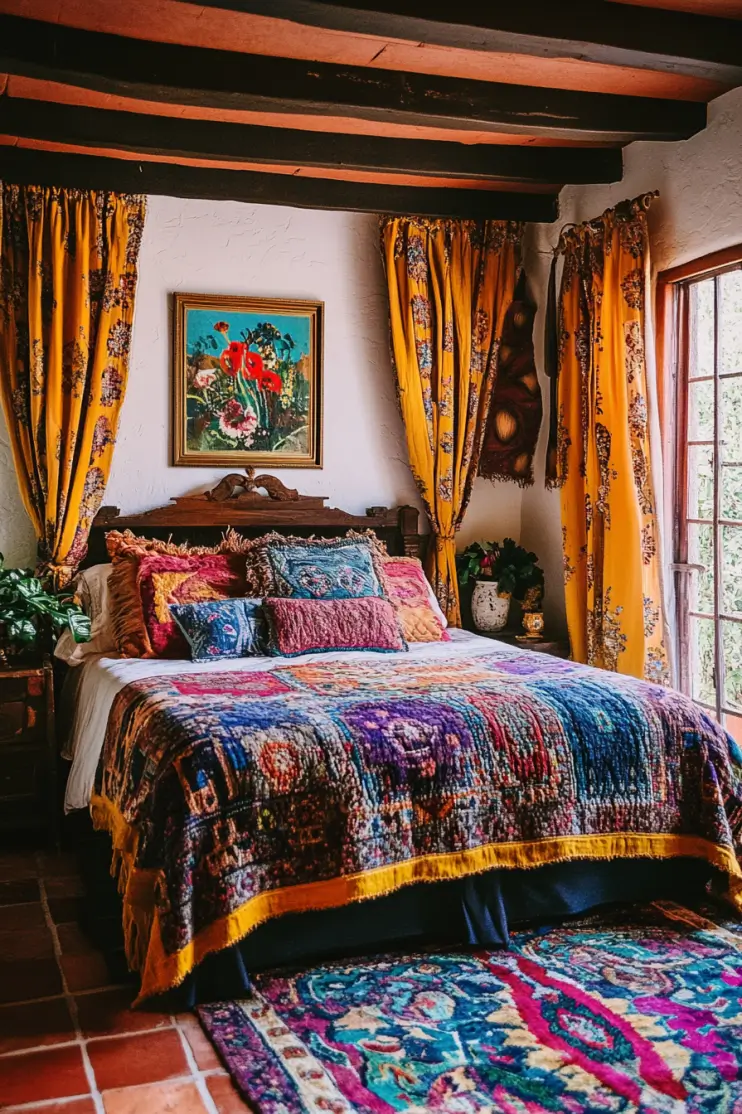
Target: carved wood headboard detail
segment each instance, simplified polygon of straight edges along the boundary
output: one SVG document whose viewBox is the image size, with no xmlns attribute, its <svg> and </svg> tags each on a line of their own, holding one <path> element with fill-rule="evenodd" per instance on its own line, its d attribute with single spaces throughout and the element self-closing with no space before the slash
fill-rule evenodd
<svg viewBox="0 0 742 1114">
<path fill-rule="evenodd" d="M 176 497 L 168 505 L 135 515 L 121 515 L 117 506 L 101 506 L 91 528 L 88 552 L 82 566 L 108 561 L 104 534 L 111 529 L 129 529 L 144 536 L 202 545 L 214 544 L 229 526 L 247 537 L 258 536 L 270 530 L 302 536 L 317 535 L 331 537 L 344 534 L 348 529 L 373 529 L 386 544 L 390 553 L 397 555 L 420 556 L 427 536 L 418 533 L 419 510 L 414 506 L 370 507 L 364 515 L 355 515 L 326 505 L 326 497 L 301 495 L 294 489 L 289 489 L 277 477 L 265 474 L 256 476 L 250 467 L 245 474 L 229 473 L 212 489 L 201 494 Z"/>
</svg>

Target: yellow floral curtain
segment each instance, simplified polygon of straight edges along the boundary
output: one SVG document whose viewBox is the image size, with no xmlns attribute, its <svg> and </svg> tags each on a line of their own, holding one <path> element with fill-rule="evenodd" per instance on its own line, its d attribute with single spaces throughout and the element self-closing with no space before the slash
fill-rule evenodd
<svg viewBox="0 0 742 1114">
<path fill-rule="evenodd" d="M 107 482 L 127 376 L 138 258 L 145 213 L 144 197 L 3 183 L 0 198 L 0 395 L 6 417 L 21 495 L 37 534 L 42 565 L 59 587 L 68 582 L 86 551 L 88 534 Z"/>
<path fill-rule="evenodd" d="M 564 261 L 558 312 L 558 375 L 554 482 L 560 486 L 568 627 L 574 660 L 666 684 L 668 671 L 660 571 L 658 523 L 651 464 L 645 344 L 649 251 L 645 211 L 638 202 L 621 213 L 611 209 L 597 220 L 570 229 L 562 238 Z"/>
<path fill-rule="evenodd" d="M 455 560 L 455 532 L 462 521 L 476 474 L 497 367 L 503 322 L 515 290 L 522 225 L 517 223 L 385 218 L 380 227 L 389 294 L 392 354 L 411 467 L 429 515 L 434 538 L 429 555 L 429 575 L 442 607 L 453 626 L 461 622 Z"/>
</svg>

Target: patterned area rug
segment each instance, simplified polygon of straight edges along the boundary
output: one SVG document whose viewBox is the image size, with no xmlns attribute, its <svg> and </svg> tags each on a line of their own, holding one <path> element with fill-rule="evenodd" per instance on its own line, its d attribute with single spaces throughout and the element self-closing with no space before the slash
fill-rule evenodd
<svg viewBox="0 0 742 1114">
<path fill-rule="evenodd" d="M 244 1097 L 261 1114 L 388 1112 L 466 1114 L 488 1111 L 510 1114 L 634 1114 L 742 1114 L 742 926 L 709 909 L 703 916 L 667 902 L 570 923 L 553 929 L 518 933 L 509 952 L 415 954 L 327 964 L 289 976 L 262 975 L 251 999 L 200 1007 L 201 1019 Z"/>
</svg>

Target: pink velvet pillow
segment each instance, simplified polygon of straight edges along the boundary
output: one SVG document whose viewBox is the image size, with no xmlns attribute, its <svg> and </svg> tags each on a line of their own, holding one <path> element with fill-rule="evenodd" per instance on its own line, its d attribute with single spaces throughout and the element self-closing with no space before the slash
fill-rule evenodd
<svg viewBox="0 0 742 1114">
<path fill-rule="evenodd" d="M 288 657 L 337 650 L 367 650 L 381 652 L 406 651 L 408 647 L 391 604 L 381 597 L 366 597 L 357 599 L 322 600 L 293 598 L 265 598 L 263 606 L 268 625 L 268 646 L 270 654 Z"/>
<path fill-rule="evenodd" d="M 153 553 L 144 555 L 140 560 L 137 578 L 143 618 L 151 649 L 145 656 L 169 658 L 190 658 L 190 647 L 169 610 L 170 604 L 182 604 L 246 596 L 245 557 L 237 554 L 202 554 L 190 556 L 177 556 Z"/>
</svg>

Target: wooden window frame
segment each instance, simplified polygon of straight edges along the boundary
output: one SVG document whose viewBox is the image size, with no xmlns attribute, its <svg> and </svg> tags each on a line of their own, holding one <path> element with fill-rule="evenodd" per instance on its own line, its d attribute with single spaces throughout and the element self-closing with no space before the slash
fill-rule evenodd
<svg viewBox="0 0 742 1114">
<path fill-rule="evenodd" d="M 690 371 L 690 286 L 696 282 L 713 278 L 742 268 L 742 243 L 658 273 L 656 289 L 656 326 L 659 410 L 662 433 L 663 459 L 669 463 L 672 482 L 665 485 L 666 521 L 672 523 L 673 570 L 675 574 L 676 601 L 678 681 L 682 691 L 692 694 L 688 649 L 690 645 L 690 567 L 688 560 L 688 446 L 692 443 L 687 439 Z M 715 296 L 715 351 L 713 380 L 715 384 L 714 456 L 715 492 L 713 515 L 715 662 L 723 661 L 720 619 L 738 618 L 724 615 L 720 600 L 722 568 L 721 531 L 726 521 L 720 516 L 721 456 L 718 450 L 719 398 L 718 348 L 719 340 L 718 285 Z M 715 677 L 716 707 L 705 706 L 721 720 L 722 715 L 740 716 L 740 712 L 725 706 L 725 677 Z"/>
</svg>

